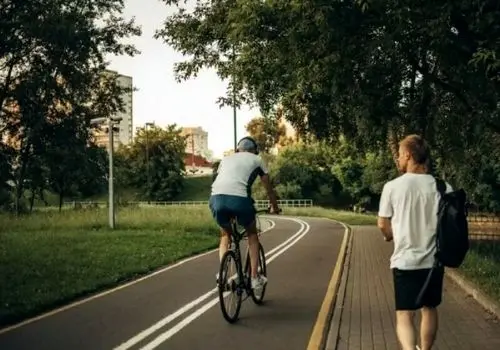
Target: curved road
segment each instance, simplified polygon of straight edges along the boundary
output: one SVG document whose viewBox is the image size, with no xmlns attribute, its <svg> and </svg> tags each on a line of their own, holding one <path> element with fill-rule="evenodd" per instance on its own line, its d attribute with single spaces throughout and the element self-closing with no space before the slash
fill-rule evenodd
<svg viewBox="0 0 500 350">
<path fill-rule="evenodd" d="M 172 350 L 197 349 L 210 350 L 228 346 L 240 349 L 273 349 L 302 350 L 306 349 L 336 263 L 345 228 L 341 225 L 325 219 L 297 218 L 269 216 L 276 225 L 260 237 L 267 255 L 269 281 L 264 304 L 257 307 L 249 298 L 243 303 L 239 321 L 233 325 L 226 323 L 221 314 L 215 284 L 215 273 L 218 269 L 218 253 L 213 251 L 181 262 L 140 280 L 86 300 L 84 302 L 15 328 L 0 332 L 0 350 L 54 350 L 79 349 L 104 350 L 167 349 Z"/>
</svg>

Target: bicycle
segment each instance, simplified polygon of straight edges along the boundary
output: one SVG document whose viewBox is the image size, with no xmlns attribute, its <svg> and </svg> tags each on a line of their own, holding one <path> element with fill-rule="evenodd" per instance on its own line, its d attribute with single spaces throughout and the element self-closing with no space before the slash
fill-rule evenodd
<svg viewBox="0 0 500 350">
<path fill-rule="evenodd" d="M 251 270 L 249 250 L 247 246 L 245 266 L 244 271 L 242 267 L 242 259 L 241 255 L 240 242 L 246 238 L 245 234 L 245 230 L 238 231 L 236 220 L 233 218 L 231 224 L 233 234 L 231 247 L 223 256 L 220 265 L 217 284 L 219 295 L 219 302 L 223 316 L 228 323 L 235 323 L 238 319 L 241 307 L 243 301 L 251 297 L 255 304 L 260 305 L 263 303 L 267 282 L 262 288 L 257 295 L 251 287 Z M 259 241 L 259 252 L 258 273 L 264 276 L 267 276 L 266 258 L 262 244 Z M 231 314 L 224 304 L 226 294 L 231 294 L 236 295 L 236 307 L 233 315 Z M 231 261 L 235 263 L 236 272 L 231 273 L 228 279 L 229 272 L 228 272 Z M 256 211 L 256 214 L 263 213 L 270 213 L 270 208 Z M 260 236 L 260 228 L 256 232 Z M 242 298 L 244 293 L 246 293 L 245 299 Z"/>
</svg>

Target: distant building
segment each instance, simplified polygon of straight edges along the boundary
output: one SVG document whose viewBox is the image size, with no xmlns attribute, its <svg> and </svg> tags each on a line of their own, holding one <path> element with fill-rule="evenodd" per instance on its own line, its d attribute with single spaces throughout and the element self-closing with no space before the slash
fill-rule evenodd
<svg viewBox="0 0 500 350">
<path fill-rule="evenodd" d="M 203 157 L 198 155 L 194 155 L 193 153 L 186 153 L 184 160 L 185 167 L 187 176 L 203 176 L 208 175 L 212 173 L 212 163 Z"/>
<path fill-rule="evenodd" d="M 224 150 L 223 155 L 225 157 L 235 153 L 235 150 L 234 149 L 230 149 L 225 151 Z"/>
<path fill-rule="evenodd" d="M 114 71 L 107 70 L 105 74 L 117 75 L 117 79 L 118 85 L 128 89 L 122 96 L 123 102 L 124 112 L 118 112 L 116 117 L 121 117 L 122 119 L 116 127 L 118 128 L 114 135 L 114 146 L 116 147 L 120 145 L 128 145 L 132 143 L 133 137 L 133 78 L 129 76 L 122 75 Z M 103 126 L 94 132 L 95 141 L 98 146 L 107 147 L 109 139 L 108 137 L 107 126 Z"/>
<path fill-rule="evenodd" d="M 207 158 L 210 153 L 208 146 L 208 132 L 204 131 L 201 127 L 183 127 L 181 131 L 181 135 L 186 137 L 186 144 L 185 153 L 193 153 L 202 157 Z"/>
</svg>

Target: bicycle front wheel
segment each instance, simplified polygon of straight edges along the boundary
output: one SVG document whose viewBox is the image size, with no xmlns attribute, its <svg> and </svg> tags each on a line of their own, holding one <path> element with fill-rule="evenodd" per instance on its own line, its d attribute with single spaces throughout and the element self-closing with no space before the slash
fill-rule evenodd
<svg viewBox="0 0 500 350">
<path fill-rule="evenodd" d="M 238 318 L 242 302 L 243 289 L 242 288 L 243 284 L 240 282 L 238 272 L 239 270 L 235 252 L 229 249 L 223 256 L 220 267 L 218 283 L 219 301 L 223 317 L 230 323 L 234 323 Z"/>
<path fill-rule="evenodd" d="M 258 264 L 258 274 L 262 275 L 267 277 L 267 272 L 266 259 L 263 246 L 259 242 L 259 251 L 258 255 L 259 259 Z M 259 305 L 263 303 L 263 301 L 267 285 L 267 284 L 262 287 L 261 291 L 255 292 L 250 285 L 251 293 L 251 297 L 255 304 Z M 251 269 L 250 256 L 249 252 L 247 253 L 245 270 L 249 279 L 250 284 Z"/>
</svg>

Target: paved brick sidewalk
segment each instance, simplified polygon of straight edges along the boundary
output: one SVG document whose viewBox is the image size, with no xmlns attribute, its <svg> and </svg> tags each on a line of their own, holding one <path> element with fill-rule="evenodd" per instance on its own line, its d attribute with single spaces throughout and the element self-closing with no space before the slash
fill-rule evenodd
<svg viewBox="0 0 500 350">
<path fill-rule="evenodd" d="M 385 242 L 375 227 L 353 227 L 352 250 L 350 255 L 345 294 L 342 305 L 337 301 L 327 346 L 328 349 L 335 349 L 334 333 L 338 330 L 338 341 L 336 349 L 342 350 L 371 349 L 375 350 L 390 349 L 400 349 L 395 334 L 395 322 L 392 277 L 389 267 L 389 258 L 394 244 Z M 435 349 L 463 349 L 496 350 L 500 349 L 500 322 L 481 308 L 476 302 L 449 279 L 445 278 L 443 302 L 440 307 L 440 327 Z M 339 299 L 342 299 L 342 294 L 339 290 Z"/>
</svg>

